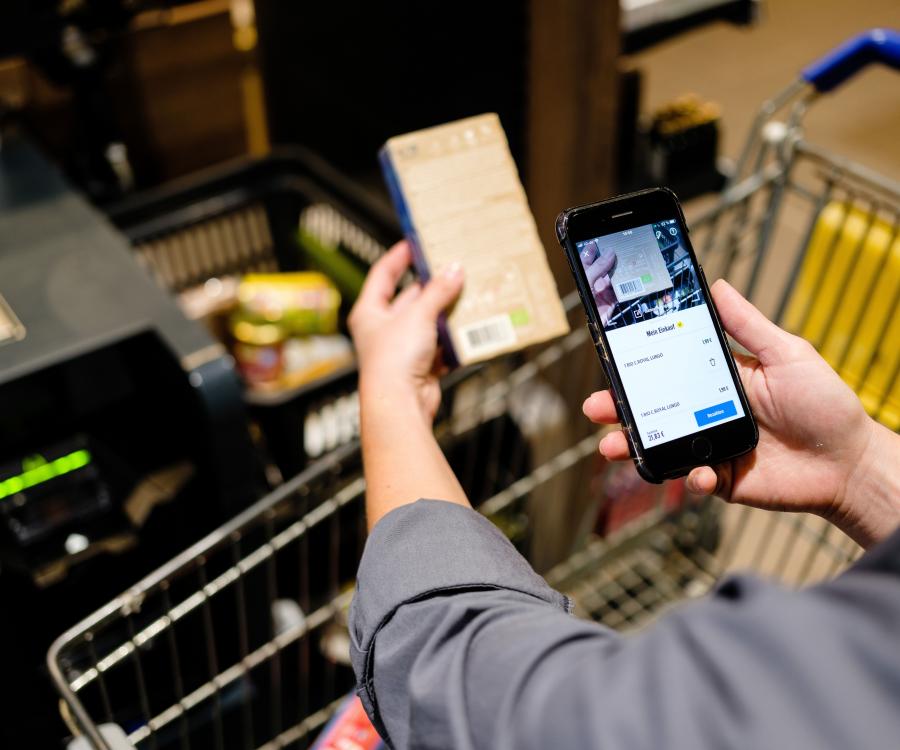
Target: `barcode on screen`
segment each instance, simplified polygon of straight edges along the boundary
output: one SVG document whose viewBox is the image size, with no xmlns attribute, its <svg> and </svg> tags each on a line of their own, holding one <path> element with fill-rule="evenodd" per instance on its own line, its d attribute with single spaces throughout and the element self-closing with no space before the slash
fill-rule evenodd
<svg viewBox="0 0 900 750">
<path fill-rule="evenodd" d="M 644 286 L 642 281 L 639 277 L 628 281 L 619 283 L 618 285 L 619 289 L 619 293 L 624 295 L 629 294 L 640 293 L 644 291 Z"/>
<path fill-rule="evenodd" d="M 505 314 L 483 320 L 460 329 L 460 337 L 462 338 L 467 355 L 472 357 L 481 355 L 488 352 L 512 346 L 516 343 L 516 334 L 509 315 Z"/>
</svg>

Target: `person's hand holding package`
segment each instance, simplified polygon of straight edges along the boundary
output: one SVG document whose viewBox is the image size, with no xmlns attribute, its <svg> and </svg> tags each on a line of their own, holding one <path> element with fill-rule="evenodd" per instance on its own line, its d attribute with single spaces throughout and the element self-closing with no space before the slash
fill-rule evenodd
<svg viewBox="0 0 900 750">
<path fill-rule="evenodd" d="M 765 509 L 810 512 L 827 518 L 866 548 L 887 536 L 900 522 L 897 462 L 900 458 L 900 437 L 868 417 L 857 397 L 807 341 L 781 330 L 725 281 L 718 281 L 711 290 L 725 330 L 754 356 L 734 355 L 761 434 L 757 450 L 720 466 L 695 468 L 687 478 L 688 488 L 694 492 L 716 494 L 731 501 Z M 594 422 L 606 425 L 617 422 L 613 400 L 608 390 L 592 394 L 584 403 L 584 413 Z M 629 459 L 628 443 L 620 430 L 604 436 L 599 449 L 609 460 Z"/>
<path fill-rule="evenodd" d="M 371 268 L 359 298 L 351 312 L 349 324 L 358 358 L 363 457 L 366 469 L 368 521 L 371 527 L 391 509 L 423 497 L 437 497 L 468 506 L 468 500 L 432 436 L 432 423 L 441 399 L 439 376 L 443 369 L 438 348 L 437 323 L 440 314 L 456 300 L 463 287 L 463 271 L 457 264 L 443 269 L 425 285 L 412 284 L 395 296 L 397 284 L 410 265 L 411 253 L 407 242 L 399 242 Z"/>
<path fill-rule="evenodd" d="M 458 265 L 450 266 L 424 286 L 418 283 L 411 284 L 395 297 L 396 286 L 411 262 L 410 248 L 406 242 L 400 242 L 393 247 L 372 269 L 348 320 L 358 358 L 361 388 L 383 393 L 414 394 L 421 412 L 430 424 L 440 403 L 439 376 L 442 366 L 438 351 L 437 320 L 441 312 L 457 298 L 463 286 L 463 271 Z"/>
</svg>

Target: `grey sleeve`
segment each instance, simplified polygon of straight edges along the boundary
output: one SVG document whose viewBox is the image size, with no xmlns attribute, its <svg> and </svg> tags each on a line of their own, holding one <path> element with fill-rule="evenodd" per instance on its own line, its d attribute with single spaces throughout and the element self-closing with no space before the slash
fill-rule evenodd
<svg viewBox="0 0 900 750">
<path fill-rule="evenodd" d="M 352 654 L 364 705 L 381 733 L 394 748 L 609 748 L 639 750 L 663 747 L 696 750 L 731 747 L 861 748 L 890 746 L 900 733 L 900 533 L 835 581 L 797 593 L 744 576 L 727 580 L 711 597 L 680 607 L 637 636 L 625 638 L 595 624 L 569 616 L 567 600 L 547 586 L 490 523 L 472 510 L 439 501 L 421 501 L 388 514 L 373 530 L 362 561 L 351 616 Z"/>
</svg>

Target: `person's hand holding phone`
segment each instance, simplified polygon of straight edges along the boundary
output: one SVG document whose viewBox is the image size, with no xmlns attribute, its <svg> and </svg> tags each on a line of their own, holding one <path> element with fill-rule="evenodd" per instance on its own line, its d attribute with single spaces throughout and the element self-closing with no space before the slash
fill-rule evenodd
<svg viewBox="0 0 900 750">
<path fill-rule="evenodd" d="M 832 521 L 865 547 L 888 535 L 900 521 L 900 437 L 869 418 L 857 397 L 807 341 L 781 330 L 727 283 L 719 280 L 711 289 L 724 329 L 754 356 L 734 354 L 749 401 L 759 426 L 760 438 L 756 450 L 719 466 L 694 468 L 686 480 L 691 492 L 718 495 L 730 501 L 771 510 L 812 512 Z M 584 414 L 597 424 L 612 424 L 618 422 L 610 391 L 593 393 L 584 403 Z M 604 436 L 599 451 L 610 460 L 629 460 L 628 444 L 621 430 Z"/>
</svg>

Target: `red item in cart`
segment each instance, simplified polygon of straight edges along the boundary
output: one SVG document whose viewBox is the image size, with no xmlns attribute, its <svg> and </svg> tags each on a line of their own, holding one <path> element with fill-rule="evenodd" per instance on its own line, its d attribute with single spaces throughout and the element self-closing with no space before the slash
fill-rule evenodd
<svg viewBox="0 0 900 750">
<path fill-rule="evenodd" d="M 379 750 L 384 748 L 383 742 L 368 718 L 359 698 L 355 695 L 350 697 L 339 707 L 334 716 L 313 745 L 311 750 Z"/>
<path fill-rule="evenodd" d="M 594 531 L 603 537 L 615 532 L 650 511 L 660 507 L 665 511 L 674 510 L 682 506 L 686 498 L 685 478 L 670 480 L 661 485 L 650 484 L 642 479 L 631 463 L 616 464 L 595 478 L 597 495 L 603 498 Z"/>
<path fill-rule="evenodd" d="M 233 353 L 240 372 L 246 382 L 251 386 L 261 386 L 278 382 L 283 370 L 283 342 L 279 341 L 271 344 L 257 345 L 238 341 L 233 344 Z"/>
</svg>

